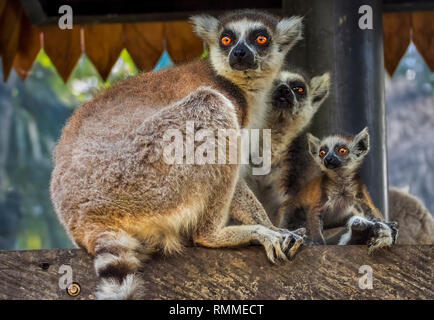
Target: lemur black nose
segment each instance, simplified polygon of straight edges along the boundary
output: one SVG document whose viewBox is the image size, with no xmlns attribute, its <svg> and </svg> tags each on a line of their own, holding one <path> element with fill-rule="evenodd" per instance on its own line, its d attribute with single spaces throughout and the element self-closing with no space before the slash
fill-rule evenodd
<svg viewBox="0 0 434 320">
<path fill-rule="evenodd" d="M 243 43 L 241 42 L 235 47 L 233 49 L 230 54 L 229 58 L 229 62 L 232 69 L 239 70 L 256 69 L 257 67 L 255 61 L 253 52 Z"/>
<path fill-rule="evenodd" d="M 276 107 L 283 109 L 287 109 L 292 107 L 293 106 L 293 102 L 294 96 L 288 85 L 284 84 L 282 84 L 277 87 L 274 92 L 273 97 L 273 105 Z"/>
<path fill-rule="evenodd" d="M 244 48 L 243 48 L 238 47 L 234 49 L 233 54 L 235 57 L 239 58 L 243 58 L 246 54 L 246 52 Z"/>
<path fill-rule="evenodd" d="M 339 167 L 341 163 L 339 159 L 335 156 L 330 154 L 324 158 L 324 164 L 326 168 L 333 169 Z"/>
<path fill-rule="evenodd" d="M 281 85 L 278 89 L 279 92 L 282 97 L 284 97 L 289 98 L 292 94 L 292 93 L 288 86 L 286 85 Z"/>
</svg>

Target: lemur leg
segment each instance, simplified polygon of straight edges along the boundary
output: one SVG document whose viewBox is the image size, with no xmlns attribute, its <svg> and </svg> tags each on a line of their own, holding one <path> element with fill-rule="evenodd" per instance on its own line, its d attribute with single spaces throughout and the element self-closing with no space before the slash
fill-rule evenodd
<svg viewBox="0 0 434 320">
<path fill-rule="evenodd" d="M 347 226 L 346 232 L 341 237 L 338 244 L 341 245 L 362 245 L 366 244 L 369 240 L 370 229 L 373 223 L 365 218 L 358 216 L 354 216 L 349 219 Z"/>
<path fill-rule="evenodd" d="M 361 210 L 366 217 L 374 217 L 383 220 L 384 218 L 382 214 L 375 206 L 369 194 L 365 185 L 364 185 L 361 190 L 357 195 L 357 203 L 359 206 Z"/>
<path fill-rule="evenodd" d="M 287 225 L 286 221 L 287 223 L 288 207 L 292 204 L 288 201 L 290 200 L 285 200 L 280 206 L 277 212 L 277 214 L 275 224 L 280 227 L 284 227 Z"/>
<path fill-rule="evenodd" d="M 329 245 L 335 245 L 339 244 L 340 240 L 341 240 L 342 236 L 348 232 L 347 227 L 348 222 L 351 218 L 355 216 L 359 216 L 363 215 L 363 212 L 361 208 L 356 204 L 351 208 L 351 212 L 340 219 L 336 221 L 333 221 L 333 223 L 329 223 L 325 226 L 323 226 L 327 229 L 336 228 L 341 227 L 342 229 L 335 234 L 331 236 L 326 239 L 326 244 Z"/>
<path fill-rule="evenodd" d="M 289 256 L 293 257 L 303 242 L 302 236 L 306 233 L 304 227 L 291 232 L 286 229 L 279 228 L 273 225 L 264 209 L 248 186 L 244 179 L 240 178 L 237 183 L 236 187 L 229 211 L 231 217 L 246 225 L 261 225 L 280 233 L 286 238 L 290 240 L 288 251 Z"/>
<path fill-rule="evenodd" d="M 255 224 L 259 224 L 269 228 L 275 228 L 261 204 L 253 193 L 250 189 L 247 184 L 243 178 L 239 178 L 234 193 L 229 212 L 230 212 L 231 217 L 235 219 L 244 224 L 250 225 Z"/>
<path fill-rule="evenodd" d="M 231 203 L 230 212 L 231 217 L 245 224 L 251 225 L 252 224 L 259 224 L 279 232 L 286 233 L 290 232 L 286 229 L 280 228 L 279 224 L 274 225 L 271 221 L 268 215 L 262 205 L 248 186 L 244 179 L 240 178 L 237 183 L 233 199 Z M 300 228 L 292 232 L 302 236 L 306 233 L 304 228 Z"/>
<path fill-rule="evenodd" d="M 249 244 L 253 241 L 257 241 L 264 246 L 268 259 L 275 264 L 276 259 L 287 260 L 286 251 L 291 258 L 295 253 L 294 248 L 298 248 L 300 241 L 295 245 L 292 241 L 296 235 L 290 233 L 284 234 L 259 224 L 249 225 L 225 226 L 230 215 L 229 210 L 231 204 L 226 200 L 234 195 L 223 191 L 229 188 L 224 189 L 219 187 L 210 198 L 210 202 L 207 207 L 205 216 L 193 235 L 193 239 L 194 243 L 207 247 L 215 248 L 224 247 L 231 247 Z M 249 207 L 253 205 L 251 199 L 247 198 L 245 203 Z M 238 204 L 241 200 L 236 202 Z"/>
<path fill-rule="evenodd" d="M 301 221 L 296 223 L 295 224 L 293 220 L 290 224 L 290 219 L 293 218 L 294 214 L 297 209 L 297 207 L 293 204 L 291 200 L 287 199 L 282 203 L 278 209 L 276 217 L 275 225 L 276 225 L 280 228 L 290 229 L 293 227 L 298 229 L 291 231 L 305 238 L 306 234 L 306 228 L 303 227 L 303 222 Z"/>
<path fill-rule="evenodd" d="M 312 207 L 314 208 L 308 208 L 310 209 L 305 211 L 307 211 L 306 218 L 306 223 L 308 235 L 310 239 L 314 245 L 322 245 L 326 244 L 323 234 L 323 226 L 321 214 L 321 209 L 317 206 Z"/>
</svg>

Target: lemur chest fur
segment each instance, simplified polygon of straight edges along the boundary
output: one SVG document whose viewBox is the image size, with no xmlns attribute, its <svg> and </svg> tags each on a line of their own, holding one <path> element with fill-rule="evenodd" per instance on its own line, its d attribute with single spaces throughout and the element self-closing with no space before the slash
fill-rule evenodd
<svg viewBox="0 0 434 320">
<path fill-rule="evenodd" d="M 268 92 L 269 88 L 264 88 L 264 91 L 256 92 L 249 92 L 246 97 L 247 103 L 249 106 L 249 111 L 247 128 L 252 129 L 259 129 L 264 127 L 266 118 L 269 112 L 267 108 L 266 99 L 266 94 L 262 92 Z"/>
<path fill-rule="evenodd" d="M 338 184 L 336 184 L 332 181 L 325 179 L 324 187 L 326 188 L 326 192 L 323 198 L 323 204 L 321 210 L 321 214 L 324 224 L 325 225 L 334 223 L 340 221 L 345 218 L 353 214 L 355 206 L 357 202 L 356 197 L 356 193 L 357 187 L 352 180 L 346 181 L 342 181 Z"/>
</svg>

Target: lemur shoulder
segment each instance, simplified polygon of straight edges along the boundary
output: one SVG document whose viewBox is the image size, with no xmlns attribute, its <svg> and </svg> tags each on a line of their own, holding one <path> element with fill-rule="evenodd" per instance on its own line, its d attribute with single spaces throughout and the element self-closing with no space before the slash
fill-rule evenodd
<svg viewBox="0 0 434 320">
<path fill-rule="evenodd" d="M 239 130 L 243 127 L 261 126 L 266 110 L 260 97 L 266 97 L 288 51 L 301 38 L 302 28 L 301 17 L 279 19 L 268 13 L 246 10 L 227 14 L 219 18 L 203 15 L 191 18 L 195 31 L 208 45 L 210 54 L 209 59 L 197 61 L 157 72 L 149 72 L 121 81 L 102 92 L 76 110 L 65 126 L 54 153 L 54 169 L 51 176 L 50 191 L 55 211 L 73 241 L 94 256 L 94 266 L 99 279 L 96 294 L 97 299 L 114 299 L 139 298 L 143 284 L 137 273 L 142 261 L 152 252 L 159 251 L 167 254 L 181 251 L 183 239 L 191 239 L 195 244 L 209 247 L 237 246 L 256 241 L 263 245 L 269 260 L 286 259 L 286 254 L 293 255 L 302 242 L 301 237 L 286 230 L 277 228 L 271 223 L 262 207 L 245 184 L 239 181 L 239 164 L 211 165 L 167 164 L 161 156 L 166 130 L 177 129 L 186 137 L 186 121 L 193 121 L 196 128 Z M 251 225 L 226 226 L 229 216 Z M 195 148 L 201 143 L 195 140 Z"/>
</svg>

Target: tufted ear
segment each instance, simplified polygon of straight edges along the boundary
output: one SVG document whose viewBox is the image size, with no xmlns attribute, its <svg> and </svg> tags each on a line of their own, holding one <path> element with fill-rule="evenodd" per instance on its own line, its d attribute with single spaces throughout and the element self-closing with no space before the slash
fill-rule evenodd
<svg viewBox="0 0 434 320">
<path fill-rule="evenodd" d="M 311 156 L 315 158 L 318 155 L 321 141 L 316 137 L 309 133 L 307 135 L 309 154 L 310 152 Z"/>
<path fill-rule="evenodd" d="M 310 82 L 310 86 L 312 97 L 312 105 L 315 109 L 319 107 L 324 101 L 327 97 L 329 93 L 329 90 L 331 82 L 330 73 L 328 72 L 324 74 L 323 75 L 312 78 Z"/>
<path fill-rule="evenodd" d="M 289 18 L 285 18 L 278 22 L 276 29 L 276 41 L 280 46 L 284 50 L 288 50 L 292 48 L 298 41 L 302 39 L 302 26 L 303 28 L 302 22 L 303 18 L 298 16 L 294 16 Z"/>
<path fill-rule="evenodd" d="M 356 135 L 352 142 L 351 141 L 350 150 L 358 157 L 364 157 L 369 151 L 370 145 L 370 141 L 368 129 L 366 126 L 360 133 Z"/>
<path fill-rule="evenodd" d="M 196 34 L 206 42 L 209 44 L 217 40 L 217 33 L 220 21 L 218 19 L 209 15 L 198 15 L 190 17 L 190 21 L 193 25 L 193 29 Z"/>
</svg>

